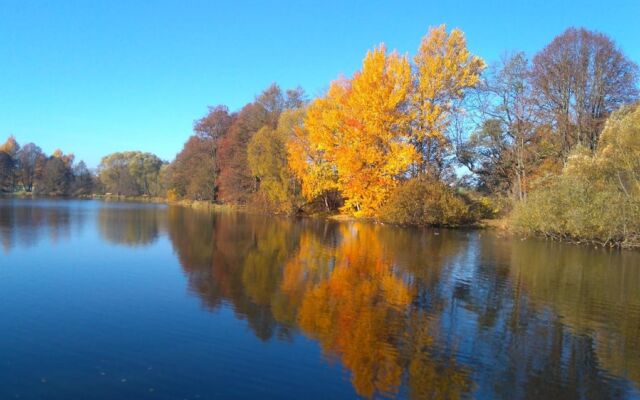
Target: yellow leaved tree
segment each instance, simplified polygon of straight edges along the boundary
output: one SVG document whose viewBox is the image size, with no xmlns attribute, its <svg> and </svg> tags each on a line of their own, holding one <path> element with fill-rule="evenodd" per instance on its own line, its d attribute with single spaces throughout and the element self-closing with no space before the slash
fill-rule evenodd
<svg viewBox="0 0 640 400">
<path fill-rule="evenodd" d="M 305 121 L 305 135 L 290 144 L 291 165 L 302 182 L 304 196 L 315 196 L 319 186 L 324 189 L 335 187 L 345 197 L 344 210 L 355 215 L 368 217 L 375 215 L 397 183 L 398 177 L 406 172 L 416 159 L 415 149 L 409 142 L 409 115 L 405 110 L 411 87 L 411 68 L 407 59 L 395 53 L 388 54 L 385 47 L 382 45 L 366 54 L 362 69 L 351 78 L 333 81 L 327 94 L 311 103 Z"/>
<path fill-rule="evenodd" d="M 485 66 L 484 60 L 471 54 L 467 48 L 465 36 L 461 30 L 453 29 L 448 35 L 445 25 L 430 29 L 427 35 L 423 38 L 417 54 L 414 58 L 415 67 L 414 86 L 411 98 L 412 122 L 412 138 L 421 157 L 417 172 L 432 172 L 438 177 L 446 165 L 446 156 L 451 146 L 451 142 L 447 134 L 454 114 L 460 112 L 456 104 L 464 98 L 465 90 L 474 87 L 479 83 L 480 75 Z"/>
</svg>

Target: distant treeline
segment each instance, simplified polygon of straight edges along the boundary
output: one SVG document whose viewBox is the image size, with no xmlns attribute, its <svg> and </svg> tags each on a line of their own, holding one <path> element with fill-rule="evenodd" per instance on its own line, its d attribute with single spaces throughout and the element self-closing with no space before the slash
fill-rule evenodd
<svg viewBox="0 0 640 400">
<path fill-rule="evenodd" d="M 57 149 L 52 155 L 48 156 L 37 145 L 30 143 L 20 146 L 12 135 L 4 144 L 0 145 L 0 193 L 24 192 L 45 195 L 74 195 L 78 196 L 91 194 L 95 188 L 95 177 L 82 161 L 74 165 L 74 154 L 65 154 Z"/>
<path fill-rule="evenodd" d="M 236 113 L 221 105 L 210 107 L 208 113 L 194 123 L 194 132 L 175 159 L 168 165 L 149 153 L 119 153 L 105 157 L 91 180 L 93 191 L 130 195 L 165 195 L 171 200 L 200 200 L 228 204 L 244 204 L 271 212 L 292 213 L 337 212 L 403 224 L 432 225 L 462 225 L 516 210 L 514 226 L 527 232 L 591 241 L 607 245 L 633 245 L 640 234 L 640 128 L 635 104 L 638 100 L 638 67 L 605 34 L 576 28 L 566 30 L 529 60 L 522 51 L 507 54 L 490 66 L 468 50 L 463 32 L 442 26 L 430 29 L 413 57 L 387 50 L 383 44 L 367 52 L 360 71 L 332 82 L 325 94 L 309 100 L 301 88 L 283 90 L 274 83 Z M 61 155 L 42 159 L 60 159 L 70 172 L 66 190 L 50 190 L 43 165 L 34 176 L 35 184 L 24 184 L 19 152 L 9 150 L 7 166 L 15 165 L 16 173 L 3 173 L 3 189 L 77 193 L 80 189 L 72 184 L 79 175 Z M 542 199 L 555 198 L 570 190 L 572 198 L 547 204 Z M 607 210 L 585 207 L 595 201 Z"/>
<path fill-rule="evenodd" d="M 21 147 L 12 135 L 0 148 L 0 193 L 13 193 L 52 196 L 88 196 L 94 194 L 110 194 L 126 196 L 164 196 L 166 191 L 161 184 L 161 173 L 168 165 L 151 153 L 133 152 L 114 153 L 103 158 L 96 172 L 89 170 L 83 160 L 76 164 L 73 153 L 64 155 L 60 149 L 48 157 L 36 144 L 28 143 Z"/>
</svg>

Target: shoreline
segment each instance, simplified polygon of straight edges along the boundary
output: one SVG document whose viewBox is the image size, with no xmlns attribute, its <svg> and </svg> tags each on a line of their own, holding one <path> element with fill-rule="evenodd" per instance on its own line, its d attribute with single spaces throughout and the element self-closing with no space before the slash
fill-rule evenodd
<svg viewBox="0 0 640 400">
<path fill-rule="evenodd" d="M 320 213 L 318 214 L 299 214 L 298 217 L 340 222 L 358 222 L 405 227 L 439 229 L 437 228 L 460 230 L 468 229 L 479 230 L 490 230 L 501 236 L 518 237 L 522 239 L 533 238 L 559 243 L 563 243 L 587 247 L 599 248 L 611 250 L 625 250 L 640 251 L 640 245 L 630 245 L 622 243 L 612 243 L 604 244 L 598 241 L 584 238 L 574 238 L 558 235 L 547 235 L 520 231 L 511 225 L 508 217 L 489 219 L 483 219 L 474 224 L 455 226 L 436 226 L 408 225 L 388 223 L 371 218 L 361 218 L 343 214 L 332 214 Z M 0 197 L 27 199 L 31 198 L 74 199 L 97 200 L 108 202 L 127 202 L 157 204 L 162 204 L 212 212 L 238 212 L 255 213 L 265 215 L 281 215 L 253 209 L 243 205 L 236 205 L 218 204 L 207 201 L 189 200 L 170 201 L 162 197 L 138 196 L 103 195 L 62 196 L 48 195 L 39 196 L 29 193 L 2 193 Z"/>
</svg>

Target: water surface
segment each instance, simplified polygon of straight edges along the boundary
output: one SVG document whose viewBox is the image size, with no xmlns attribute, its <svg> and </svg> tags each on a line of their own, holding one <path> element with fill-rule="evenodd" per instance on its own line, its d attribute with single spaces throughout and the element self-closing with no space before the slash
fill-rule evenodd
<svg viewBox="0 0 640 400">
<path fill-rule="evenodd" d="M 76 399 L 353 398 L 504 398 L 557 399 L 640 398 L 640 253 L 616 252 L 531 240 L 510 240 L 489 232 L 406 229 L 381 225 L 204 212 L 156 205 L 88 201 L 0 199 L 0 399 Z"/>
</svg>

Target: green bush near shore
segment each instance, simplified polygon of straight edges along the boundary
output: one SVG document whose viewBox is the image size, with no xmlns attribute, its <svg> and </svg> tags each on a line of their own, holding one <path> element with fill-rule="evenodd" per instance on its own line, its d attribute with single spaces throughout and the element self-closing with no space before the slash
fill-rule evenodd
<svg viewBox="0 0 640 400">
<path fill-rule="evenodd" d="M 475 224 L 481 219 L 489 216 L 491 211 L 488 203 L 482 199 L 473 199 L 468 195 L 463 195 L 441 181 L 422 177 L 411 179 L 403 183 L 392 193 L 390 198 L 381 211 L 379 219 L 386 222 L 406 225 L 429 226 L 462 226 Z"/>
<path fill-rule="evenodd" d="M 640 106 L 623 108 L 611 116 L 602 134 L 595 152 L 582 148 L 574 149 L 561 175 L 541 180 L 525 202 L 517 205 L 513 214 L 512 223 L 516 229 L 526 234 L 536 234 L 558 239 L 580 242 L 586 242 L 609 247 L 640 247 Z"/>
</svg>

